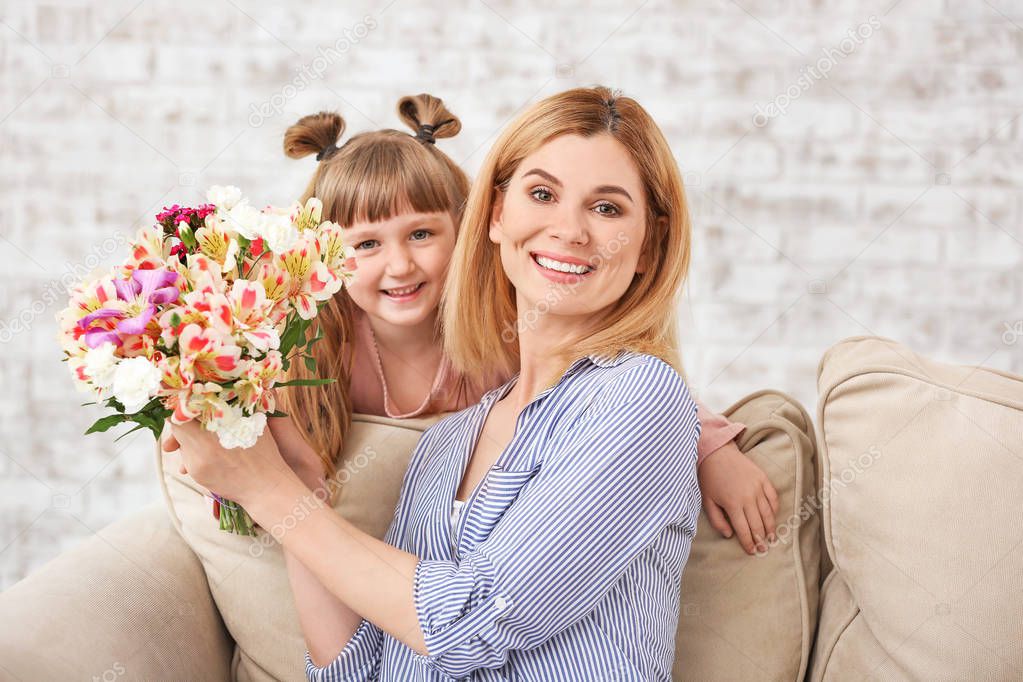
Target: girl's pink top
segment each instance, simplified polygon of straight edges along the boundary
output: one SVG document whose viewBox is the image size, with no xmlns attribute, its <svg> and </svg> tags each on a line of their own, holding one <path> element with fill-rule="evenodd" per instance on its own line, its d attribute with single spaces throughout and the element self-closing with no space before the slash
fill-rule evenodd
<svg viewBox="0 0 1023 682">
<path fill-rule="evenodd" d="M 486 392 L 505 383 L 511 377 L 502 377 L 496 373 L 481 385 L 475 385 L 453 368 L 447 357 L 443 357 L 432 383 L 431 391 L 416 408 L 403 412 L 396 407 L 389 393 L 372 329 L 365 314 L 357 310 L 354 323 L 355 343 L 351 383 L 351 394 L 354 412 L 398 419 L 411 418 L 429 414 L 458 411 L 478 403 Z M 697 400 L 698 416 L 702 428 L 697 448 L 699 465 L 712 453 L 732 440 L 746 428 L 745 424 L 730 421 L 722 415 L 713 413 Z"/>
</svg>

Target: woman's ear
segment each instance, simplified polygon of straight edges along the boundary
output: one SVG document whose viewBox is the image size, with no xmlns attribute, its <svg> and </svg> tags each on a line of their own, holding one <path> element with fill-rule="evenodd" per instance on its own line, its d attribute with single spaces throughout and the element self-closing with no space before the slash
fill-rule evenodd
<svg viewBox="0 0 1023 682">
<path fill-rule="evenodd" d="M 491 214 L 489 233 L 489 237 L 492 243 L 497 244 L 501 243 L 504 192 L 499 188 L 495 188 L 495 192 Z"/>
</svg>

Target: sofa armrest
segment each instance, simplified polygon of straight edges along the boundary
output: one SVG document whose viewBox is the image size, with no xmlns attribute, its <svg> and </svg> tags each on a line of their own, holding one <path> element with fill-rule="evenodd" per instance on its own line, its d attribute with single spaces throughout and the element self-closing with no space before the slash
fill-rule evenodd
<svg viewBox="0 0 1023 682">
<path fill-rule="evenodd" d="M 229 680 L 234 645 L 225 629 L 209 591 L 203 567 L 172 526 L 162 505 L 153 505 L 107 527 L 88 540 L 59 556 L 0 595 L 0 676 L 5 679 L 36 680 L 97 679 L 139 680 L 170 679 Z"/>
</svg>

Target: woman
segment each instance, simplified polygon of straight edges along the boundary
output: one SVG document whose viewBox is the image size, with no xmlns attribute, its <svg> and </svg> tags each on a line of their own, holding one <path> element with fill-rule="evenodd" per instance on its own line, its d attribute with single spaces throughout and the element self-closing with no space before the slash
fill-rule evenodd
<svg viewBox="0 0 1023 682">
<path fill-rule="evenodd" d="M 337 658 L 322 668 L 308 661 L 309 677 L 328 679 L 438 679 L 512 674 L 524 679 L 593 678 L 615 671 L 626 679 L 668 679 L 672 663 L 680 581 L 701 506 L 696 474 L 697 410 L 681 376 L 675 328 L 676 300 L 688 267 L 690 227 L 681 181 L 671 151 L 653 121 L 636 102 L 598 88 L 567 91 L 536 104 L 502 134 L 473 185 L 444 293 L 445 349 L 461 372 L 477 378 L 494 367 L 520 371 L 480 402 L 427 430 L 413 454 L 386 543 L 366 535 L 327 508 L 305 509 L 316 499 L 286 464 L 269 433 L 251 450 L 223 452 L 213 436 L 194 423 L 173 427 L 186 468 L 199 483 L 242 504 L 262 527 L 270 529 L 348 611 L 352 634 Z"/>
</svg>

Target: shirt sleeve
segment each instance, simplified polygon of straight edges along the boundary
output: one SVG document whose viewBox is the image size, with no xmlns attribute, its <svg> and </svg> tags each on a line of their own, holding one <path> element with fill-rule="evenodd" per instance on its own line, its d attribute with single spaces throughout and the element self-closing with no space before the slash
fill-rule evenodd
<svg viewBox="0 0 1023 682">
<path fill-rule="evenodd" d="M 697 416 L 701 426 L 701 433 L 697 447 L 698 467 L 710 455 L 735 438 L 746 429 L 746 425 L 739 422 L 733 422 L 724 416 L 712 412 L 705 407 L 700 401 L 696 400 L 697 410 Z"/>
<path fill-rule="evenodd" d="M 669 525 L 678 525 L 683 544 L 682 563 L 686 561 L 702 503 L 696 476 L 696 445 L 700 430 L 695 405 L 684 382 L 673 368 L 658 360 L 627 368 L 598 391 L 577 422 L 562 426 L 546 444 L 544 462 L 505 513 L 489 537 L 459 561 L 419 560 L 414 580 L 414 599 L 428 654 L 415 654 L 415 659 L 449 677 L 461 678 L 478 669 L 504 666 L 510 651 L 537 647 L 589 614 L 622 577 L 632 562 L 652 545 Z"/>
<path fill-rule="evenodd" d="M 305 657 L 307 679 L 313 682 L 366 682 L 377 679 L 379 675 L 384 638 L 383 630 L 363 619 L 350 640 L 335 659 L 325 666 L 320 667 L 314 664 L 307 649 Z M 383 540 L 394 547 L 404 535 L 412 502 L 410 493 L 424 453 L 429 452 L 430 442 L 435 435 L 434 427 L 430 427 L 421 437 L 411 457 L 409 466 L 404 476 L 399 501 L 392 522 Z"/>
</svg>

